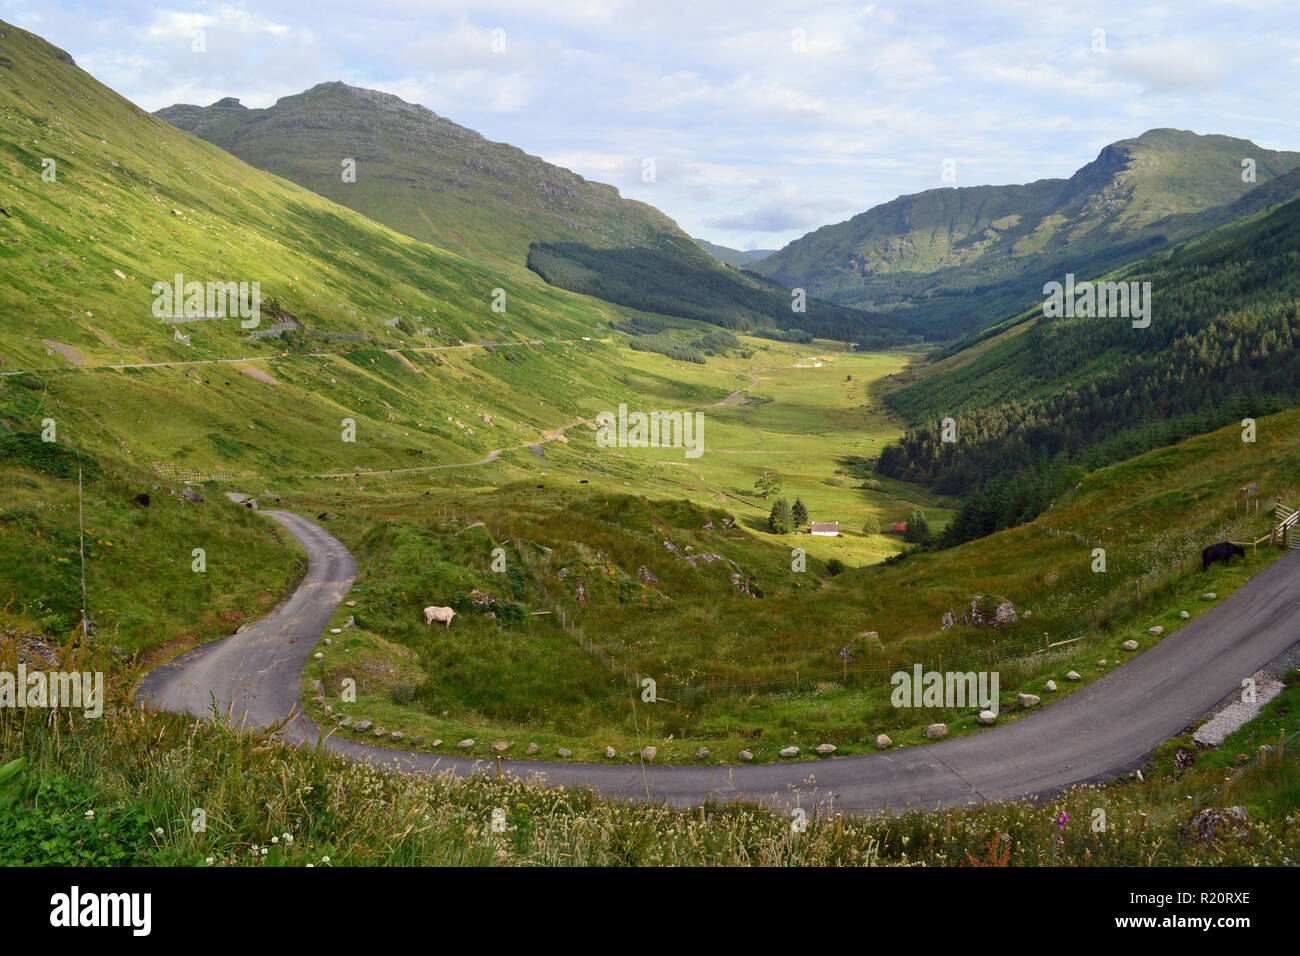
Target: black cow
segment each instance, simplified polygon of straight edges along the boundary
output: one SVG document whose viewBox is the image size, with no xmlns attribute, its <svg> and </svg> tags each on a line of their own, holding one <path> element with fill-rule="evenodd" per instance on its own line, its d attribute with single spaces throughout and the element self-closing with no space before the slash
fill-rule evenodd
<svg viewBox="0 0 1300 956">
<path fill-rule="evenodd" d="M 1245 557 L 1245 550 L 1240 546 L 1227 541 L 1224 541 L 1204 548 L 1202 553 L 1203 573 L 1213 562 L 1222 561 L 1230 566 L 1230 560 L 1233 555 Z"/>
</svg>

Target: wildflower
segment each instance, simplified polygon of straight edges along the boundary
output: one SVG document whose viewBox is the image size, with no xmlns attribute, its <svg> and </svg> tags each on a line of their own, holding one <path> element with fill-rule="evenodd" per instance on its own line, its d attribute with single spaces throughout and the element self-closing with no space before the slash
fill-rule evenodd
<svg viewBox="0 0 1300 956">
<path fill-rule="evenodd" d="M 93 809 L 85 811 L 84 817 L 88 819 L 93 819 L 94 815 L 94 810 Z"/>
<path fill-rule="evenodd" d="M 1064 828 L 1069 819 L 1068 814 L 1064 811 L 1062 811 L 1056 821 L 1058 828 L 1058 835 L 1057 844 L 1064 847 Z"/>
<path fill-rule="evenodd" d="M 286 844 L 291 844 L 295 841 L 291 833 L 287 832 L 281 835 Z"/>
<path fill-rule="evenodd" d="M 274 835 L 271 839 L 271 843 L 274 844 L 278 844 L 279 840 L 279 838 L 275 836 Z"/>
<path fill-rule="evenodd" d="M 214 865 L 214 857 L 207 857 L 205 861 L 206 865 Z"/>
<path fill-rule="evenodd" d="M 322 864 L 328 864 L 330 861 L 330 857 L 327 855 L 322 857 L 322 861 L 321 859 Z"/>
<path fill-rule="evenodd" d="M 268 853 L 268 848 L 266 847 L 262 847 L 260 852 L 262 856 L 266 856 Z"/>
<path fill-rule="evenodd" d="M 162 827 L 157 827 L 154 831 L 156 835 L 161 836 L 165 833 Z"/>
</svg>

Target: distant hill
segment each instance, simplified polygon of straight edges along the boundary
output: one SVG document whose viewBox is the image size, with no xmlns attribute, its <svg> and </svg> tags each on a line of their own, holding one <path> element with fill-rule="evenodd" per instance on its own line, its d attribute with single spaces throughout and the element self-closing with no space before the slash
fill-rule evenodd
<svg viewBox="0 0 1300 956">
<path fill-rule="evenodd" d="M 699 238 L 694 238 L 695 242 L 721 262 L 732 265 L 744 267 L 765 257 L 772 254 L 775 250 L 755 250 L 743 251 L 716 244 Z"/>
<path fill-rule="evenodd" d="M 1300 203 L 1297 199 L 1159 252 L 1116 271 L 1109 279 L 1151 283 L 1150 326 L 1136 329 L 1127 317 L 1044 317 L 1039 305 L 996 334 L 944 359 L 889 396 L 888 404 L 912 425 L 898 444 L 884 448 L 876 469 L 885 476 L 919 482 L 946 493 L 975 493 L 949 529 L 959 541 L 1034 517 L 1069 481 L 1071 465 L 1088 471 L 1231 424 L 1300 405 Z M 941 420 L 954 421 L 956 441 L 943 441 Z"/>
<path fill-rule="evenodd" d="M 390 94 L 332 82 L 284 98 L 268 109 L 249 110 L 229 96 L 207 107 L 175 104 L 154 115 L 230 152 L 249 163 L 290 180 L 410 236 L 468 256 L 490 255 L 527 266 L 551 284 L 639 309 L 710 322 L 734 329 L 805 327 L 814 335 L 850 338 L 872 347 L 893 344 L 903 338 L 860 310 L 812 302 L 806 313 L 791 312 L 791 291 L 722 264 L 652 206 L 622 198 L 614 187 L 588 180 L 506 144 L 491 142 L 477 133 Z M 343 181 L 341 162 L 356 159 L 356 182 Z"/>
<path fill-rule="evenodd" d="M 1118 265 L 1166 243 L 1196 235 L 1265 206 L 1299 195 L 1300 180 L 1275 181 L 1300 165 L 1300 153 L 1266 150 L 1247 140 L 1168 129 L 1153 129 L 1136 138 L 1115 142 L 1068 179 L 1046 179 L 1023 185 L 940 188 L 897 198 L 843 222 L 818 229 L 747 267 L 787 285 L 802 285 L 812 294 L 840 303 L 891 314 L 897 322 L 938 340 L 958 336 L 1020 310 L 1040 295 L 1044 282 L 1062 280 L 1065 273 L 1094 274 Z M 1254 160 L 1255 183 L 1242 182 L 1242 158 Z"/>
<path fill-rule="evenodd" d="M 268 109 L 247 109 L 231 96 L 205 107 L 181 104 L 163 108 L 154 115 L 234 154 L 252 165 L 279 175 L 408 235 L 463 254 L 491 254 L 522 264 L 533 241 L 580 241 L 597 247 L 671 249 L 707 261 L 672 220 L 647 204 L 622 198 L 614 187 L 589 180 L 507 144 L 489 141 L 478 133 L 391 94 L 330 81 L 280 99 Z M 355 182 L 344 182 L 342 163 L 355 159 Z"/>
</svg>

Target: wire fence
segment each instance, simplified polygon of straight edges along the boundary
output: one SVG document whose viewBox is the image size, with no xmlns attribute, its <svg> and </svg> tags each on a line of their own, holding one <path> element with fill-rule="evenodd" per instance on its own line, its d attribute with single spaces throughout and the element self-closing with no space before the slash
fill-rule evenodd
<svg viewBox="0 0 1300 956">
<path fill-rule="evenodd" d="M 1218 799 L 1220 793 L 1225 804 L 1230 798 L 1232 786 L 1250 772 L 1273 761 L 1293 758 L 1300 749 L 1300 731 L 1294 732 L 1289 736 L 1283 737 L 1283 731 L 1279 730 L 1279 739 L 1277 744 L 1273 746 L 1261 745 L 1258 752 L 1250 761 L 1235 769 L 1225 777 L 1224 783 L 1195 797 L 1188 796 L 1188 817 L 1196 809 Z"/>
</svg>

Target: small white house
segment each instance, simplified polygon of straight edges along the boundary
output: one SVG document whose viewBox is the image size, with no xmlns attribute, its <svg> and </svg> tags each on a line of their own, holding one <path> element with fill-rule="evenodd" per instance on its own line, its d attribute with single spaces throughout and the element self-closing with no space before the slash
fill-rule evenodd
<svg viewBox="0 0 1300 956">
<path fill-rule="evenodd" d="M 838 536 L 839 533 L 838 522 L 812 522 L 810 526 L 810 533 L 814 535 L 825 536 Z"/>
</svg>

